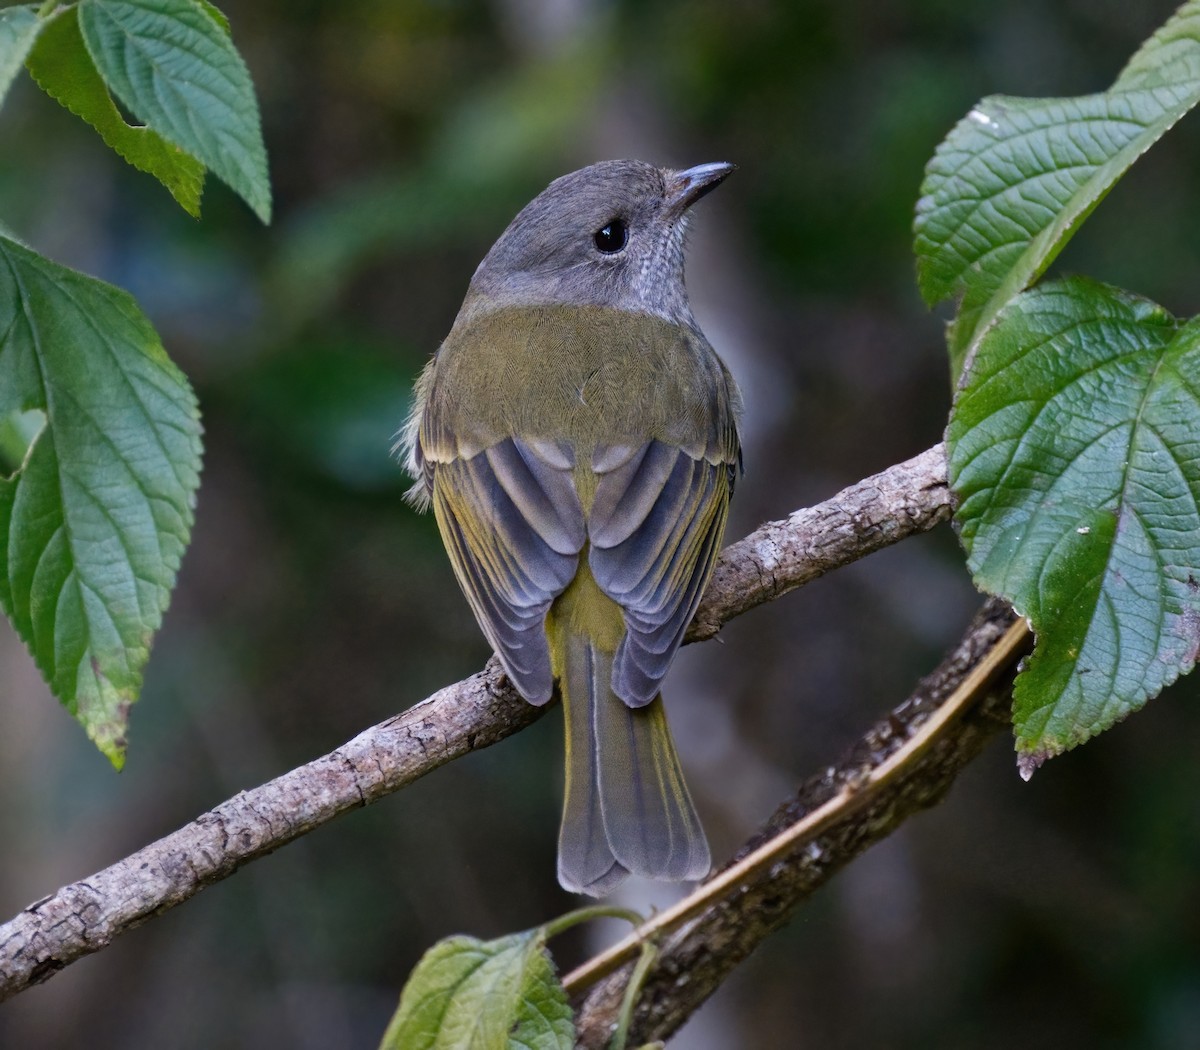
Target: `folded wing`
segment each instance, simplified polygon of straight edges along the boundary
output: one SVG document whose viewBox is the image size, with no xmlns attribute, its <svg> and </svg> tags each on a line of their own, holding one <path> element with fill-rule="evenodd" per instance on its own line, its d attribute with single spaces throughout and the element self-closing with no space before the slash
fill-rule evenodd
<svg viewBox="0 0 1200 1050">
<path fill-rule="evenodd" d="M 655 699 L 714 567 L 727 516 L 737 460 L 737 440 L 731 426 L 705 449 L 684 449 L 653 440 L 637 448 L 613 446 L 596 450 L 592 464 L 599 478 L 588 524 L 589 563 L 599 587 L 622 607 L 627 631 L 613 659 L 613 691 L 629 706 L 642 707 Z"/>
<path fill-rule="evenodd" d="M 433 508 L 453 566 L 484 633 L 519 692 L 533 704 L 546 703 L 553 693 L 553 676 L 543 621 L 551 604 L 573 579 L 586 538 L 583 511 L 571 477 L 574 461 L 571 451 L 555 444 L 507 438 L 471 456 L 434 461 Z"/>
</svg>

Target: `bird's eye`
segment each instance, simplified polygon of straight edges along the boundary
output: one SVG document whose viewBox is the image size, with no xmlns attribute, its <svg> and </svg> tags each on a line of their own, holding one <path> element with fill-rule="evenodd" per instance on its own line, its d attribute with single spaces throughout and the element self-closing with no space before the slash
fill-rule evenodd
<svg viewBox="0 0 1200 1050">
<path fill-rule="evenodd" d="M 595 232 L 593 239 L 598 250 L 606 254 L 615 254 L 624 248 L 628 239 L 628 232 L 625 223 L 619 219 L 613 219 Z"/>
</svg>

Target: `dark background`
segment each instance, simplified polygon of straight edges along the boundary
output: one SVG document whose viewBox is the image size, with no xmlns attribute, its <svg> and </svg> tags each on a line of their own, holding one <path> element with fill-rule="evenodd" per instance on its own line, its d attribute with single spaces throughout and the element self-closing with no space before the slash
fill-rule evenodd
<svg viewBox="0 0 1200 1050">
<path fill-rule="evenodd" d="M 89 130 L 22 79 L 0 114 L 0 220 L 42 253 L 131 289 L 197 387 L 206 424 L 205 468 L 193 541 L 134 716 L 128 768 L 118 777 L 47 693 L 19 642 L 0 624 L 0 917 L 119 858 L 236 792 L 287 771 L 480 666 L 488 652 L 456 588 L 432 521 L 409 510 L 389 445 L 407 411 L 410 382 L 449 327 L 474 265 L 518 208 L 557 174 L 599 159 L 629 155 L 676 166 L 731 159 L 741 170 L 697 210 L 688 278 L 698 317 L 746 390 L 745 473 L 728 535 L 734 538 L 938 441 L 949 403 L 941 314 L 927 312 L 916 293 L 909 230 L 924 163 L 948 128 L 983 94 L 1079 94 L 1102 90 L 1173 5 L 1102 0 L 751 2 L 680 0 L 611 4 L 572 0 L 261 2 L 225 5 L 259 92 L 277 202 L 276 225 L 264 230 L 226 189 L 210 180 L 202 223 L 191 221 L 152 180 L 123 166 Z M 751 959 L 673 1044 L 679 1047 L 1182 1047 L 1200 1044 L 1200 719 L 1190 681 L 1155 700 L 1146 711 L 1021 783 L 1007 742 L 997 740 L 941 805 L 855 863 Z M 280 851 L 0 1008 L 2 1047 L 374 1047 L 413 963 L 435 939 L 459 931 L 488 937 L 535 925 L 573 906 L 553 878 L 561 754 L 558 714 Z M 746 837 L 798 780 L 826 763 L 903 696 L 958 635 L 978 603 L 951 530 L 944 526 L 752 613 L 680 658 L 666 692 L 686 768 L 719 860 Z M 1200 310 L 1197 251 L 1200 126 L 1192 117 L 1150 154 L 1102 206 L 1056 266 L 1133 287 L 1183 315 Z M 587 945 L 570 937 L 555 946 L 567 966 Z"/>
</svg>

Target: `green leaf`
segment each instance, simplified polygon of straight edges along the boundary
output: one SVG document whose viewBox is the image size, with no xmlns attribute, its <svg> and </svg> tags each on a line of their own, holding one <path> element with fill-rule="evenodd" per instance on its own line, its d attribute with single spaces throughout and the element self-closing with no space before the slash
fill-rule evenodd
<svg viewBox="0 0 1200 1050">
<path fill-rule="evenodd" d="M 1108 92 L 1075 98 L 1033 100 L 997 95 L 982 100 L 947 136 L 928 165 L 914 222 L 920 292 L 931 305 L 953 296 L 962 297 L 958 313 L 948 332 L 952 379 L 956 383 L 966 361 L 1004 305 L 1045 271 L 1079 226 L 1127 169 L 1200 99 L 1200 0 L 1190 0 L 1141 48 Z"/>
<path fill-rule="evenodd" d="M 537 929 L 491 941 L 461 936 L 444 939 L 428 951 L 415 968 L 401 996 L 400 1003 L 381 1044 L 381 1050 L 570 1050 L 575 1040 L 571 1011 L 545 948 L 545 932 Z"/>
<path fill-rule="evenodd" d="M 271 195 L 257 102 L 248 70 L 230 39 L 209 11 L 195 0 L 81 0 L 78 14 L 87 48 L 106 83 L 138 119 L 199 160 L 240 195 L 264 222 L 270 222 Z"/>
<path fill-rule="evenodd" d="M 91 125 L 107 145 L 134 167 L 157 178 L 189 214 L 199 218 L 205 168 L 200 162 L 149 128 L 129 126 L 120 115 L 88 53 L 79 28 L 77 7 L 70 7 L 61 11 L 47 22 L 27 61 L 31 75 L 43 90 L 67 109 Z"/>
<path fill-rule="evenodd" d="M 23 5 L 0 10 L 0 104 L 2 104 L 7 92 L 35 41 L 42 25 L 36 14 L 36 5 Z"/>
<path fill-rule="evenodd" d="M 45 424 L 45 413 L 35 409 L 27 411 L 13 410 L 4 415 L 0 415 L 0 480 L 10 480 L 23 466 L 30 450 Z"/>
<path fill-rule="evenodd" d="M 1074 278 L 1025 293 L 1010 304 L 982 339 L 947 432 L 951 483 L 961 502 L 956 516 L 977 585 L 1008 598 L 1036 630 L 1037 648 L 1014 688 L 1014 720 L 1022 774 L 1112 725 L 1194 666 L 1200 644 L 1200 320 L 1181 325 L 1154 303 L 1094 282 Z"/>
<path fill-rule="evenodd" d="M 228 37 L 232 35 L 230 23 L 227 16 L 214 4 L 207 0 L 197 0 L 202 8 L 214 21 Z"/>
<path fill-rule="evenodd" d="M 0 480 L 0 602 L 53 690 L 117 768 L 123 763 L 128 710 L 138 694 L 153 635 L 161 621 L 189 535 L 200 460 L 200 429 L 195 399 L 185 378 L 168 359 L 154 330 L 126 292 L 55 264 L 5 238 L 0 238 L 0 418 L 44 412 L 44 424 L 14 477 Z"/>
</svg>

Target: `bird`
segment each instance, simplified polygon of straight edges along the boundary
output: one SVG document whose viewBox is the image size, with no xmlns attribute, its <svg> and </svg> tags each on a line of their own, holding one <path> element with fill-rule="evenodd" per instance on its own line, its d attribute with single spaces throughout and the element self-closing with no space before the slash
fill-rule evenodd
<svg viewBox="0 0 1200 1050">
<path fill-rule="evenodd" d="M 666 881 L 695 881 L 711 870 L 710 851 L 668 728 L 660 689 L 713 571 L 742 459 L 738 428 L 743 403 L 736 382 L 694 319 L 684 280 L 685 238 L 691 207 L 736 169 L 724 161 L 675 170 L 633 160 L 599 162 L 556 179 L 517 214 L 479 264 L 448 335 L 416 381 L 412 409 L 396 446 L 416 482 L 408 496 L 419 509 L 431 507 L 458 582 L 512 686 L 532 705 L 561 697 L 565 723 L 565 785 L 557 864 L 558 881 L 569 892 L 604 897 L 631 874 Z"/>
</svg>

